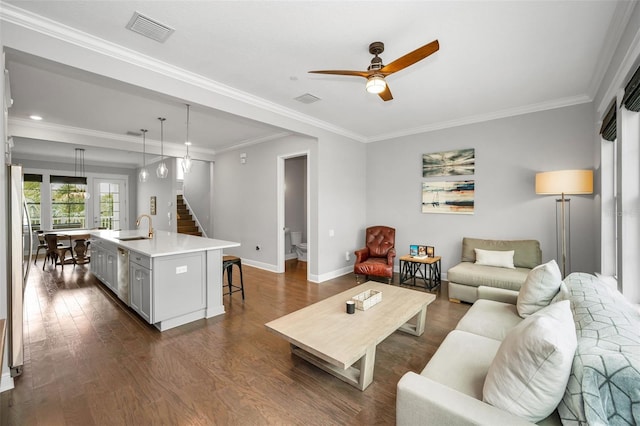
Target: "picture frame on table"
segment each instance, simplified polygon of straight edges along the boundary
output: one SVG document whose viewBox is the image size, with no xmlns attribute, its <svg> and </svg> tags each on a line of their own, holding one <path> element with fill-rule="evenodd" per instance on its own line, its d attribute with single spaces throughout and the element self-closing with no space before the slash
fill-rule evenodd
<svg viewBox="0 0 640 426">
<path fill-rule="evenodd" d="M 419 246 L 418 247 L 418 253 L 417 257 L 418 257 L 422 258 L 427 257 L 427 246 L 421 245 Z"/>
<path fill-rule="evenodd" d="M 435 250 L 433 246 L 427 246 L 426 249 L 426 253 L 427 257 L 435 257 Z"/>
<path fill-rule="evenodd" d="M 415 257 L 418 255 L 418 245 L 410 245 L 410 256 Z"/>
</svg>

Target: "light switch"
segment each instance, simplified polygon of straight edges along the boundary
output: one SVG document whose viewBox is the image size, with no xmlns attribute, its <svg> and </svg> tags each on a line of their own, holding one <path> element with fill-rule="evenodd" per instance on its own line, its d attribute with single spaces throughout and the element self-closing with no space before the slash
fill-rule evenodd
<svg viewBox="0 0 640 426">
<path fill-rule="evenodd" d="M 182 274 L 187 272 L 187 270 L 188 270 L 186 265 L 182 266 L 180 266 L 176 267 L 176 274 Z"/>
<path fill-rule="evenodd" d="M 329 231 L 329 235 L 330 237 L 334 237 L 335 233 L 333 229 L 330 229 Z"/>
</svg>

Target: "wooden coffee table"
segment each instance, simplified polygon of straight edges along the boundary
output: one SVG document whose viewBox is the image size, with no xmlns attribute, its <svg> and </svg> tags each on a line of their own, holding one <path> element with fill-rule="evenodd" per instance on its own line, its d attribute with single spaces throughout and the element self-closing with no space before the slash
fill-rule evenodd
<svg viewBox="0 0 640 426">
<path fill-rule="evenodd" d="M 373 380 L 376 346 L 397 329 L 418 336 L 424 333 L 427 306 L 435 300 L 435 295 L 370 281 L 265 324 L 268 329 L 291 343 L 291 352 L 361 390 L 365 389 Z M 355 314 L 346 314 L 345 302 L 355 295 L 369 289 L 382 292 L 382 301 L 365 311 L 356 310 Z"/>
</svg>

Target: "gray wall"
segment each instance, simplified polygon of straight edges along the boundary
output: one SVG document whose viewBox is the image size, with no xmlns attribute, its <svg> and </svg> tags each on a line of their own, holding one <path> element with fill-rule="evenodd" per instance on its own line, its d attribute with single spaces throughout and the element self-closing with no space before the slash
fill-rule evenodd
<svg viewBox="0 0 640 426">
<path fill-rule="evenodd" d="M 188 202 L 192 213 L 199 221 L 207 236 L 211 237 L 212 233 L 211 207 L 212 205 L 212 190 L 213 186 L 212 177 L 212 163 L 204 161 L 193 160 L 192 165 L 191 172 L 184 175 L 183 188 L 183 193 L 184 197 Z"/>
<path fill-rule="evenodd" d="M 176 164 L 175 158 L 165 157 L 165 163 L 169 170 L 167 178 L 163 179 L 156 178 L 156 169 L 159 162 L 147 164 L 147 168 L 149 175 L 147 182 L 142 183 L 138 182 L 137 201 L 137 215 L 150 213 L 150 196 L 156 196 L 156 215 L 152 215 L 153 228 L 157 231 L 169 231 L 176 232 L 177 227 L 176 222 L 176 176 L 175 172 Z M 146 219 L 143 219 L 140 228 L 146 230 L 147 226 Z M 130 227 L 135 228 L 135 217 Z"/>
<path fill-rule="evenodd" d="M 287 227 L 292 231 L 302 231 L 302 242 L 307 242 L 307 232 L 306 228 L 307 208 L 306 204 L 307 196 L 307 156 L 297 157 L 285 160 L 285 182 L 286 186 L 285 197 L 285 227 Z M 285 253 L 288 252 L 287 247 L 285 247 Z"/>
<path fill-rule="evenodd" d="M 255 265 L 272 270 L 276 270 L 277 256 L 277 159 L 279 155 L 308 150 L 312 152 L 311 159 L 318 143 L 315 139 L 301 136 L 291 136 L 282 139 L 254 145 L 222 153 L 217 155 L 214 168 L 214 205 L 213 210 L 214 238 L 238 242 L 242 245 L 227 252 L 235 254 Z M 247 159 L 245 164 L 240 163 L 240 153 L 247 153 Z M 260 246 L 259 252 L 255 247 Z"/>
<path fill-rule="evenodd" d="M 309 183 L 309 210 L 310 227 L 307 231 L 307 239 L 310 243 L 308 264 L 309 280 L 320 282 L 352 271 L 353 255 L 349 261 L 345 261 L 345 252 L 351 252 L 364 242 L 360 235 L 365 219 L 365 181 L 366 159 L 365 145 L 347 138 L 325 132 L 318 132 L 322 135 L 318 139 L 296 135 L 223 153 L 217 155 L 214 170 L 214 238 L 240 242 L 242 247 L 227 250 L 254 265 L 275 271 L 277 264 L 277 157 L 308 151 Z M 247 153 L 247 162 L 243 166 L 240 162 L 240 152 Z M 255 250 L 256 245 L 261 247 L 260 251 Z"/>
<path fill-rule="evenodd" d="M 555 222 L 555 196 L 536 196 L 534 189 L 535 172 L 565 169 L 593 168 L 594 157 L 593 132 L 594 115 L 592 103 L 562 108 L 459 127 L 370 144 L 367 150 L 367 225 L 387 225 L 397 228 L 396 245 L 399 256 L 408 252 L 410 243 L 435 246 L 436 255 L 442 255 L 442 267 L 444 272 L 460 260 L 461 241 L 464 236 L 497 239 L 538 239 L 541 243 L 544 261 L 556 257 Z M 421 156 L 425 153 L 475 147 L 476 167 L 475 176 L 459 178 L 473 178 L 476 182 L 475 215 L 421 214 L 421 183 L 435 178 L 422 179 Z M 594 196 L 572 196 L 571 228 L 572 270 L 577 271 L 596 271 L 596 236 L 593 231 L 596 224 L 592 206 Z"/>
</svg>

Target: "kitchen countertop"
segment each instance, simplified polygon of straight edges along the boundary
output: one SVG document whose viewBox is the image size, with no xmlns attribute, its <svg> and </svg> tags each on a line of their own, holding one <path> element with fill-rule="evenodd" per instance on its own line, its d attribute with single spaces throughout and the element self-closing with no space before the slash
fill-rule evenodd
<svg viewBox="0 0 640 426">
<path fill-rule="evenodd" d="M 165 231 L 154 231 L 154 235 L 152 239 L 129 240 L 129 241 L 123 239 L 140 236 L 147 237 L 147 233 L 140 229 L 135 230 L 113 231 L 109 230 L 91 231 L 91 235 L 105 240 L 127 249 L 152 257 L 166 256 L 194 252 L 218 249 L 222 249 L 241 246 L 236 242 L 206 238 L 183 234 Z"/>
</svg>

